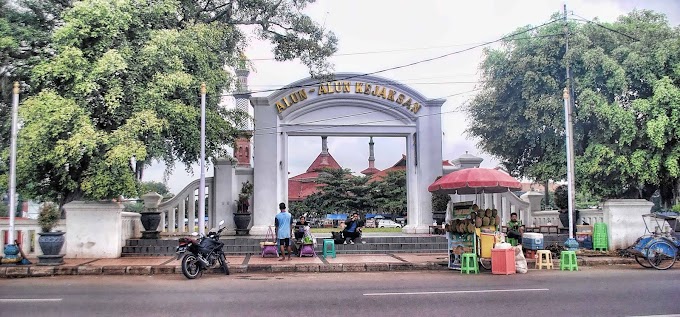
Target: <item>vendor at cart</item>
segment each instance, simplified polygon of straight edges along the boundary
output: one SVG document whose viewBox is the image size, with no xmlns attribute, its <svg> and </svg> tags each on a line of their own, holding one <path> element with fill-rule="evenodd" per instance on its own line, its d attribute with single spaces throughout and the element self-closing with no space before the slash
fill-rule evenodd
<svg viewBox="0 0 680 317">
<path fill-rule="evenodd" d="M 521 238 L 524 231 L 524 226 L 523 226 L 521 221 L 516 218 L 518 218 L 517 213 L 513 212 L 512 214 L 511 212 L 511 220 L 507 222 L 507 237 L 510 238 L 516 239 L 520 241 L 521 241 Z"/>
</svg>

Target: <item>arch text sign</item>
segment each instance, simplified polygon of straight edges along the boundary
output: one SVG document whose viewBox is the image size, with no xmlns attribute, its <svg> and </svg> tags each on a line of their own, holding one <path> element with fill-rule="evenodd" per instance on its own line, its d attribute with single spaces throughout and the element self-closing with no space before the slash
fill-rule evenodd
<svg viewBox="0 0 680 317">
<path fill-rule="evenodd" d="M 389 87 L 366 82 L 339 81 L 320 83 L 317 87 L 307 87 L 296 90 L 277 101 L 273 105 L 277 110 L 280 113 L 289 108 L 293 108 L 306 102 L 314 96 L 327 95 L 358 94 L 370 97 L 384 99 L 407 109 L 415 114 L 420 110 L 421 104 L 406 94 L 396 89 Z"/>
</svg>

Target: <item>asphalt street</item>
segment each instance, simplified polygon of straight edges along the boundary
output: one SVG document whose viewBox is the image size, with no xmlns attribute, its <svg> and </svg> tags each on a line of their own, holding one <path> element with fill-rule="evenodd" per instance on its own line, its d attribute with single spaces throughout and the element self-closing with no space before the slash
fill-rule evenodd
<svg viewBox="0 0 680 317">
<path fill-rule="evenodd" d="M 196 280 L 187 280 L 181 275 L 131 276 L 72 276 L 0 280 L 0 316 L 316 316 L 602 316 L 642 316 L 680 314 L 680 266 L 672 269 L 660 271 L 632 266 L 585 268 L 578 272 L 546 271 L 531 270 L 528 274 L 503 276 L 490 274 L 462 275 L 456 271 L 353 273 L 312 273 L 208 275 Z"/>
</svg>

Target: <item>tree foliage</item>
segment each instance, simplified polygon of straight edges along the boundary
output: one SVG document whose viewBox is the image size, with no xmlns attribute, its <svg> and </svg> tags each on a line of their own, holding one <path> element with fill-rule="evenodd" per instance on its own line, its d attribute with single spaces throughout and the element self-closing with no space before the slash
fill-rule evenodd
<svg viewBox="0 0 680 317">
<path fill-rule="evenodd" d="M 576 104 L 574 110 L 574 141 L 577 189 L 605 198 L 618 197 L 648 197 L 658 188 L 667 203 L 677 196 L 680 185 L 680 89 L 680 29 L 670 27 L 664 16 L 648 11 L 634 11 L 611 23 L 582 23 L 570 22 L 568 26 L 570 35 L 569 52 L 565 55 L 563 24 L 552 24 L 504 43 L 502 48 L 485 50 L 486 57 L 481 65 L 484 83 L 482 92 L 471 101 L 468 110 L 472 124 L 467 133 L 479 140 L 479 146 L 485 151 L 499 158 L 513 175 L 541 180 L 566 178 L 566 163 L 562 90 L 566 86 L 565 65 L 570 64 Z"/>
<path fill-rule="evenodd" d="M 336 49 L 336 38 L 301 12 L 310 0 L 207 1 L 163 0 L 86 0 L 73 2 L 52 0 L 47 2 L 66 8 L 54 24 L 59 28 L 47 28 L 51 58 L 38 61 L 30 73 L 31 97 L 22 104 L 20 115 L 23 123 L 19 138 L 18 187 L 26 196 L 65 203 L 77 199 L 102 199 L 120 196 L 135 197 L 145 167 L 155 160 L 164 161 L 171 167 L 178 161 L 188 166 L 198 161 L 200 146 L 200 84 L 205 82 L 207 89 L 206 122 L 206 157 L 226 156 L 224 145 L 231 144 L 238 132 L 235 126 L 245 118 L 245 114 L 219 106 L 222 93 L 231 89 L 233 78 L 229 69 L 242 62 L 242 53 L 248 44 L 247 31 L 255 29 L 259 37 L 273 43 L 276 60 L 299 58 L 315 74 L 329 70 L 326 60 Z M 0 21 L 0 38 L 5 39 L 5 29 Z"/>
<path fill-rule="evenodd" d="M 405 171 L 390 171 L 382 180 L 372 181 L 368 176 L 353 176 L 348 169 L 328 169 L 323 171 L 316 182 L 322 184 L 321 190 L 307 197 L 303 201 L 291 203 L 291 211 L 295 217 L 306 214 L 310 217 L 320 217 L 328 213 L 351 213 L 356 212 L 363 214 L 370 212 L 381 212 L 405 215 L 407 210 L 406 177 Z"/>
</svg>

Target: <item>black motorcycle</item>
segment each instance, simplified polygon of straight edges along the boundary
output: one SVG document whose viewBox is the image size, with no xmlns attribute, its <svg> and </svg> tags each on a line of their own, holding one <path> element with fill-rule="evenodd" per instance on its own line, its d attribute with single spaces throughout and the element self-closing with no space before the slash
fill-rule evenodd
<svg viewBox="0 0 680 317">
<path fill-rule="evenodd" d="M 191 238 L 179 238 L 179 245 L 176 250 L 178 260 L 182 258 L 181 264 L 182 272 L 187 279 L 194 279 L 201 275 L 206 269 L 221 267 L 225 274 L 229 275 L 228 263 L 222 250 L 224 243 L 220 242 L 220 235 L 223 230 L 224 219 L 219 223 L 218 228 L 209 229 L 207 236 L 201 234 L 197 239 Z M 199 236 L 194 231 L 191 236 Z"/>
</svg>

